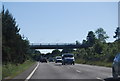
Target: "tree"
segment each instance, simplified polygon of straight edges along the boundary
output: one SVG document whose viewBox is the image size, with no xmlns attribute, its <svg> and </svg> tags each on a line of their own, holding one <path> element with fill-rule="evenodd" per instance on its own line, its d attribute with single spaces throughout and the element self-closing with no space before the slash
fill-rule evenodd
<svg viewBox="0 0 120 81">
<path fill-rule="evenodd" d="M 107 34 L 106 33 L 103 28 L 98 28 L 95 32 L 97 36 L 97 39 L 102 42 L 106 42 L 106 39 L 109 38 Z"/>
<path fill-rule="evenodd" d="M 84 40 L 83 39 L 82 44 L 86 44 L 87 42 L 88 41 Z"/>
<path fill-rule="evenodd" d="M 43 55 L 45 55 L 45 57 L 49 58 L 53 57 L 51 53 L 47 53 Z"/>
<path fill-rule="evenodd" d="M 3 6 L 3 9 L 1 13 L 2 13 L 2 62 L 6 64 L 9 62 L 16 64 L 21 63 L 22 63 L 26 60 L 29 47 L 29 41 L 25 39 L 23 39 L 23 37 L 19 34 L 20 28 L 18 28 L 18 24 L 17 26 L 15 19 L 9 11 L 8 9 L 6 10 L 5 11 Z"/>
<path fill-rule="evenodd" d="M 32 55 L 32 59 L 38 61 L 40 60 L 41 56 L 41 52 L 39 50 L 33 49 L 35 50 L 31 50 L 33 51 Z"/>
<path fill-rule="evenodd" d="M 112 37 L 116 38 L 115 44 L 116 42 L 119 53 L 120 51 L 120 27 L 117 27 L 116 31 L 115 32 L 115 36 Z"/>
<path fill-rule="evenodd" d="M 61 53 L 70 53 L 74 52 L 74 49 L 72 48 L 64 48 Z"/>
<path fill-rule="evenodd" d="M 117 40 L 120 40 L 120 27 L 117 27 L 116 31 L 115 32 L 115 36 L 112 37 L 117 38 Z"/>
<path fill-rule="evenodd" d="M 53 50 L 51 54 L 53 55 L 51 56 L 57 56 L 61 55 L 61 53 L 58 49 L 54 49 L 56 50 Z"/>
<path fill-rule="evenodd" d="M 100 54 L 102 53 L 103 48 L 103 44 L 101 42 L 97 42 L 94 46 L 94 49 L 95 53 Z"/>
<path fill-rule="evenodd" d="M 95 38 L 96 40 L 95 35 L 93 31 L 89 31 L 87 37 L 87 42 L 89 45 L 93 45 L 95 42 Z"/>
<path fill-rule="evenodd" d="M 76 45 L 80 45 L 80 43 L 77 39 L 76 41 Z"/>
</svg>

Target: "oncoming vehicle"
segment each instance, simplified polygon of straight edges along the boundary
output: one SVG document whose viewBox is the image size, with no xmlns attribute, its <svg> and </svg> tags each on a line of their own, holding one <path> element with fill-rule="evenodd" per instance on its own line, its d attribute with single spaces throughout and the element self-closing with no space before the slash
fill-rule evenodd
<svg viewBox="0 0 120 81">
<path fill-rule="evenodd" d="M 55 61 L 55 63 L 59 63 L 58 62 L 62 63 L 62 57 L 60 56 L 56 56 Z"/>
<path fill-rule="evenodd" d="M 72 64 L 74 65 L 75 63 L 74 54 L 66 53 L 64 54 L 62 54 L 62 65 L 69 64 L 73 65 Z"/>
<path fill-rule="evenodd" d="M 118 53 L 115 57 L 113 62 L 112 69 L 112 74 L 114 79 L 117 79 L 120 74 L 120 53 Z"/>
</svg>

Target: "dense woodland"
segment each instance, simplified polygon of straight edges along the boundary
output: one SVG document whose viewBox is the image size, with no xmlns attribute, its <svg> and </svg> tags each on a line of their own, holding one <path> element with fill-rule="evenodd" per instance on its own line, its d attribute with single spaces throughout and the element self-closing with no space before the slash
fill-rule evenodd
<svg viewBox="0 0 120 81">
<path fill-rule="evenodd" d="M 10 10 L 5 10 L 3 6 L 2 17 L 2 58 L 3 64 L 12 63 L 17 64 L 25 62 L 27 60 L 31 59 L 31 58 L 36 60 L 40 59 L 41 53 L 39 51 L 35 50 L 31 50 L 29 47 L 29 40 L 28 40 L 23 36 L 19 33 L 20 29 L 17 24 L 14 17 L 12 15 L 9 11 Z M 75 54 L 76 59 L 83 59 L 87 61 L 100 61 L 112 62 L 115 55 L 120 52 L 120 27 L 117 27 L 113 36 L 116 40 L 115 41 L 111 43 L 107 43 L 106 40 L 109 38 L 103 28 L 99 28 L 95 31 L 89 31 L 87 36 L 85 40 L 84 39 L 82 43 L 79 43 L 79 41 L 76 41 L 76 44 L 84 44 L 92 46 L 90 47 L 84 48 L 80 48 L 75 50 L 71 49 L 64 49 L 61 51 L 57 50 L 53 50 L 53 52 L 51 53 L 47 53 L 46 55 L 42 55 L 49 58 L 49 57 L 53 57 L 63 54 L 61 53 L 66 53 L 70 52 Z"/>
</svg>

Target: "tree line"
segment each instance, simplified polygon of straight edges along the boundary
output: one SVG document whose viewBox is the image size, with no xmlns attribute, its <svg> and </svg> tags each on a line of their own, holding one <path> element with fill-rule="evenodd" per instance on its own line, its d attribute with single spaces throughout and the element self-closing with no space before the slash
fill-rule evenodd
<svg viewBox="0 0 120 81">
<path fill-rule="evenodd" d="M 81 43 L 78 41 L 76 41 L 76 45 L 79 44 L 89 46 L 84 48 L 79 48 L 75 50 L 71 48 L 69 50 L 68 48 L 64 49 L 61 51 L 60 51 L 57 49 L 53 50 L 52 53 L 48 53 L 45 55 L 42 56 L 49 58 L 50 57 L 60 56 L 64 53 L 71 53 L 75 54 L 75 56 L 76 60 L 80 60 L 81 59 L 85 61 L 86 62 L 91 61 L 95 62 L 96 61 L 107 62 L 111 62 L 109 63 L 113 62 L 113 60 L 116 54 L 119 53 L 120 53 L 120 27 L 117 27 L 115 31 L 115 35 L 112 35 L 114 36 L 112 37 L 117 39 L 113 42 L 106 42 L 106 41 L 109 37 L 103 28 L 99 28 L 95 31 L 89 31 L 87 35 L 85 40 L 81 41 L 83 42 Z"/>
<path fill-rule="evenodd" d="M 74 53 L 75 55 L 75 57 L 77 60 L 82 59 L 86 61 L 86 62 L 89 61 L 94 61 L 92 62 L 96 61 L 109 62 L 113 62 L 113 60 L 116 54 L 119 53 L 120 53 L 120 27 L 117 27 L 115 31 L 115 35 L 113 35 L 113 38 L 117 38 L 116 39 L 115 41 L 110 43 L 111 42 L 106 42 L 106 41 L 109 37 L 103 28 L 99 28 L 95 31 L 89 31 L 87 35 L 85 40 L 81 41 L 83 42 L 81 43 L 78 41 L 76 41 L 76 46 L 77 44 L 86 45 L 90 47 L 80 48 L 75 50 L 70 48 L 71 49 L 64 49 L 61 51 L 60 51 L 57 49 L 53 50 L 52 53 L 48 53 L 45 55 L 48 59 L 50 57 L 61 56 L 61 54 L 66 53 Z"/>
<path fill-rule="evenodd" d="M 17 64 L 21 63 L 21 64 L 25 62 L 27 60 L 32 59 L 30 58 L 35 58 L 33 54 L 32 56 L 32 53 L 36 53 L 36 50 L 31 50 L 29 44 L 29 40 L 26 39 L 28 38 L 26 38 L 19 33 L 20 29 L 18 26 L 18 24 L 17 24 L 15 19 L 9 11 L 8 9 L 6 10 L 5 10 L 3 5 L 3 9 L 1 13 L 2 15 L 2 60 L 3 64 L 12 63 L 17 65 Z"/>
<path fill-rule="evenodd" d="M 94 61 L 109 62 L 113 62 L 113 60 L 116 54 L 119 53 L 120 53 L 120 27 L 117 27 L 116 31 L 115 29 L 115 35 L 112 36 L 117 39 L 115 41 L 110 43 L 110 42 L 107 43 L 106 41 L 109 37 L 106 33 L 103 28 L 98 28 L 95 32 L 91 31 L 89 31 L 87 36 L 85 41 L 84 39 L 82 43 L 83 44 L 88 44 L 92 46 L 90 47 L 84 48 L 80 48 L 73 52 L 75 55 L 76 53 L 76 58 L 79 59 L 84 59 L 86 61 Z"/>
</svg>

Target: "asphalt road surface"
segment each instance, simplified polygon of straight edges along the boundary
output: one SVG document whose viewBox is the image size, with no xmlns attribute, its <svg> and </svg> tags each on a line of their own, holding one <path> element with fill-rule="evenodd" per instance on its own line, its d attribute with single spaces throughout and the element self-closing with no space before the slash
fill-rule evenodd
<svg viewBox="0 0 120 81">
<path fill-rule="evenodd" d="M 67 65 L 63 65 L 60 63 L 49 62 L 47 63 L 41 63 L 39 62 L 35 64 L 27 70 L 16 77 L 15 78 L 14 77 L 15 81 L 18 79 L 24 79 L 23 81 L 120 81 L 120 78 L 116 80 L 113 79 L 112 76 L 112 69 L 107 67 L 96 66 L 83 64 Z M 26 78 L 30 77 L 29 78 L 29 79 Z"/>
<path fill-rule="evenodd" d="M 63 65 L 60 63 L 54 63 L 50 62 L 52 63 L 40 63 L 34 74 L 32 75 L 31 79 L 97 79 L 102 80 L 112 77 L 112 75 L 111 68 L 102 67 L 98 66 L 94 66 L 81 64 L 69 65 Z"/>
</svg>

